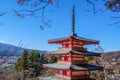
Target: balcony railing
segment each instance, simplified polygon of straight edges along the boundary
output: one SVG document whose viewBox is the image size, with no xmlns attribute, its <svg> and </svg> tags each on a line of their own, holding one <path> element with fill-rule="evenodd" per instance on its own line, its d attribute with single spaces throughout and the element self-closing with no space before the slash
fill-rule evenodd
<svg viewBox="0 0 120 80">
<path fill-rule="evenodd" d="M 86 61 L 74 60 L 72 62 L 70 61 L 64 60 L 66 61 L 60 60 L 56 61 L 59 63 L 63 63 L 76 64 L 86 64 L 88 62 Z"/>
<path fill-rule="evenodd" d="M 87 62 L 86 61 L 74 60 L 73 59 L 72 64 L 86 64 Z"/>
<path fill-rule="evenodd" d="M 71 49 L 75 50 L 79 50 L 77 51 L 81 50 L 82 51 L 86 51 L 88 49 L 86 48 L 75 47 L 71 48 L 73 47 L 66 47 L 68 48 L 62 47 L 58 48 L 60 50 L 73 50 Z"/>
<path fill-rule="evenodd" d="M 60 77 L 70 79 L 70 78 L 74 79 L 81 78 L 89 78 L 89 75 L 85 75 L 87 74 L 83 75 L 72 76 L 68 75 L 70 76 L 58 73 L 56 73 L 56 77 Z"/>
<path fill-rule="evenodd" d="M 72 76 L 72 78 L 89 78 L 89 75 L 85 75 L 87 74 L 83 75 Z"/>
<path fill-rule="evenodd" d="M 71 48 L 67 48 L 66 48 L 61 47 L 57 49 L 61 50 L 71 50 Z"/>
<path fill-rule="evenodd" d="M 56 62 L 61 63 L 70 63 L 71 65 L 71 61 L 67 61 L 59 60 Z"/>
<path fill-rule="evenodd" d="M 56 72 L 56 77 L 61 77 L 70 79 L 69 78 L 71 77 L 63 74 L 57 73 Z"/>
</svg>

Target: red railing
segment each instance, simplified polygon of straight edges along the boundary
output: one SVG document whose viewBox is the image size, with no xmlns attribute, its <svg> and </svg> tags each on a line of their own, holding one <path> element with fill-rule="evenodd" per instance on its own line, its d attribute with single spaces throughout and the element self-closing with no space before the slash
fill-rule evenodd
<svg viewBox="0 0 120 80">
<path fill-rule="evenodd" d="M 74 60 L 72 62 L 70 61 L 65 60 L 65 61 L 60 60 L 56 61 L 59 63 L 68 63 L 72 64 L 70 63 L 75 64 L 84 64 L 88 62 L 86 61 Z"/>
<path fill-rule="evenodd" d="M 71 62 L 74 64 L 83 64 L 88 63 L 86 61 L 74 60 Z"/>
<path fill-rule="evenodd" d="M 62 74 L 56 73 L 57 78 L 58 77 L 69 78 L 89 78 L 89 75 L 81 75 L 73 76 L 69 76 Z"/>
<path fill-rule="evenodd" d="M 72 78 L 88 78 L 90 76 L 88 75 L 79 75 L 75 76 L 72 76 Z"/>
<path fill-rule="evenodd" d="M 64 60 L 66 61 L 59 60 L 56 62 L 61 63 L 72 63 L 70 61 Z"/>
<path fill-rule="evenodd" d="M 59 77 L 69 78 L 71 77 L 63 74 L 56 73 L 56 76 Z"/>
<path fill-rule="evenodd" d="M 67 48 L 63 47 L 57 48 L 60 50 L 71 50 L 71 49 L 75 50 L 79 50 L 86 51 L 87 49 L 88 48 L 84 48 L 80 47 L 82 48 L 78 47 L 65 47 Z"/>
<path fill-rule="evenodd" d="M 66 48 L 61 47 L 57 49 L 61 50 L 70 50 L 72 48 L 67 48 Z"/>
</svg>

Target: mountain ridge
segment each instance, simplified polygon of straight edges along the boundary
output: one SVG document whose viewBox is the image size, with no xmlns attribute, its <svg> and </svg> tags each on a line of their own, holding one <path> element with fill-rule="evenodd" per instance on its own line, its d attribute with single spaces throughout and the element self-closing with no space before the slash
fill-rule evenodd
<svg viewBox="0 0 120 80">
<path fill-rule="evenodd" d="M 20 56 L 24 50 L 33 51 L 31 50 L 36 50 L 38 49 L 30 49 L 17 46 L 6 43 L 0 43 L 0 57 L 2 55 L 6 56 L 4 55 L 11 55 Z M 42 54 L 43 54 L 47 51 L 37 50 Z"/>
</svg>

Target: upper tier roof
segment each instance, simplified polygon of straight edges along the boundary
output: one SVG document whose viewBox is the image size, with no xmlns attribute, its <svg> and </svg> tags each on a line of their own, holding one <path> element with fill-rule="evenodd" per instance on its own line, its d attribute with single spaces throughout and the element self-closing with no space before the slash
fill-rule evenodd
<svg viewBox="0 0 120 80">
<path fill-rule="evenodd" d="M 79 64 L 75 65 L 75 64 L 61 63 L 53 63 L 51 64 L 43 64 L 44 67 L 46 67 L 58 69 L 65 69 L 78 70 L 102 70 L 103 68 L 104 67 L 98 66 L 96 66 L 88 64 Z"/>
<path fill-rule="evenodd" d="M 75 54 L 80 54 L 87 55 L 96 56 L 100 56 L 102 54 L 100 53 L 93 52 L 87 51 L 81 51 L 69 50 L 58 50 L 56 51 L 50 51 L 46 52 L 47 54 L 56 55 L 60 55 L 67 54 L 71 52 Z"/>
<path fill-rule="evenodd" d="M 78 35 L 71 35 L 69 36 L 60 38 L 48 40 L 48 43 L 52 43 L 61 44 L 65 41 L 69 41 L 70 39 L 75 40 L 78 42 L 82 42 L 87 45 L 88 44 L 99 44 L 99 41 L 85 38 L 77 36 Z"/>
<path fill-rule="evenodd" d="M 71 38 L 73 41 L 79 43 L 77 42 L 82 42 L 84 44 L 82 45 L 93 44 L 99 44 L 99 41 L 94 40 L 81 37 L 77 36 L 75 32 L 75 7 L 73 5 L 72 14 L 72 23 L 71 34 L 69 36 L 61 38 L 56 39 L 52 39 L 47 42 L 53 44 L 51 43 L 59 44 L 63 44 L 61 43 L 70 41 Z"/>
</svg>

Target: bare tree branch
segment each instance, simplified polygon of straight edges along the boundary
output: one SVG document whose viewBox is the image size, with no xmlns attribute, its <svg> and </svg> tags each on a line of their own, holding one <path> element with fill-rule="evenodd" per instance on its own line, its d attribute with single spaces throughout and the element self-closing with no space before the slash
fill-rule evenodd
<svg viewBox="0 0 120 80">
<path fill-rule="evenodd" d="M 17 48 L 14 49 L 14 50 L 10 47 L 12 46 L 8 46 L 8 48 L 3 52 L 4 53 L 0 55 L 0 67 L 7 62 L 8 62 L 8 61 L 10 57 L 15 55 L 19 49 Z M 24 46 L 23 45 L 22 41 L 21 40 L 18 44 L 18 47 L 25 47 L 28 45 Z"/>
<path fill-rule="evenodd" d="M 5 15 L 6 13 L 7 15 L 7 12 L 1 11 L 0 12 L 0 17 Z M 2 25 L 2 22 L 0 22 L 0 25 Z"/>
<path fill-rule="evenodd" d="M 93 9 L 93 13 L 96 13 L 95 4 L 89 0 L 86 0 L 88 3 L 92 5 Z"/>
<path fill-rule="evenodd" d="M 41 20 L 40 29 L 43 30 L 44 30 L 44 29 L 47 25 L 50 29 L 51 25 L 51 24 L 50 20 L 46 20 L 44 14 L 45 14 L 45 10 L 49 5 L 53 4 L 53 0 L 39 0 L 35 1 L 33 0 L 27 1 L 23 0 L 19 0 L 18 4 L 22 5 L 21 6 L 25 4 L 25 2 L 29 2 L 29 5 L 32 6 L 26 9 L 18 10 L 13 10 L 17 17 L 24 19 L 25 17 L 29 16 L 37 18 L 40 18 Z M 39 15 L 37 15 L 39 11 L 40 14 L 41 12 L 41 16 Z M 56 1 L 58 5 L 58 1 L 60 0 L 56 0 Z"/>
<path fill-rule="evenodd" d="M 2 16 L 6 14 L 8 12 L 0 12 L 0 16 Z"/>
<path fill-rule="evenodd" d="M 118 20 L 116 22 L 106 25 L 109 26 L 117 26 L 115 27 L 120 28 L 120 26 L 117 25 L 120 23 L 120 17 L 116 16 L 115 16 L 110 17 L 114 20 Z"/>
<path fill-rule="evenodd" d="M 120 17 L 116 16 L 113 16 L 110 18 L 115 19 L 120 19 Z"/>
<path fill-rule="evenodd" d="M 108 26 L 112 26 L 116 25 L 120 23 L 120 20 L 111 24 L 106 25 Z"/>
<path fill-rule="evenodd" d="M 93 13 L 95 14 L 101 12 L 105 12 L 107 10 L 105 9 L 101 9 L 103 8 L 96 9 L 96 5 L 97 7 L 96 3 L 93 3 L 95 2 L 90 0 L 86 0 L 87 3 L 91 5 L 92 5 L 92 9 Z M 90 12 L 91 10 L 86 10 Z M 94 0 L 97 1 L 99 0 Z"/>
<path fill-rule="evenodd" d="M 8 66 L 4 64 L 8 64 L 10 59 L 12 58 L 11 57 L 14 57 L 17 52 L 18 50 L 19 52 L 19 48 L 12 48 L 11 46 L 7 46 L 9 47 L 4 51 L 2 55 L 0 55 L 0 80 L 21 80 L 22 78 L 23 73 L 22 75 L 21 73 L 16 71 L 12 68 L 9 66 Z M 21 40 L 18 44 L 18 47 L 26 47 L 27 45 L 24 46 Z M 13 59 L 14 61 L 14 58 L 11 59 Z"/>
</svg>

